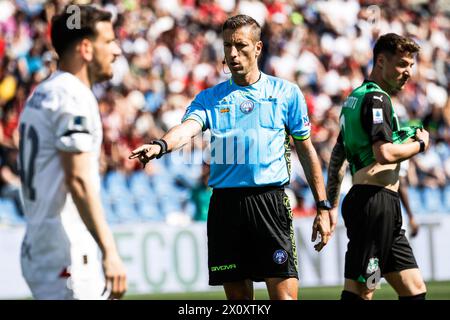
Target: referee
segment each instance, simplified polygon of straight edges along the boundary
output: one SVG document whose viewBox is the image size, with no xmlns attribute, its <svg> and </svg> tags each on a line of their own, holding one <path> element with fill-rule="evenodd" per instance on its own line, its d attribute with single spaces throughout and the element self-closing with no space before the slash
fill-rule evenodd
<svg viewBox="0 0 450 320">
<path fill-rule="evenodd" d="M 371 300 L 377 284 L 382 276 L 392 286 L 402 300 L 425 300 L 426 288 L 416 262 L 414 255 L 402 228 L 402 218 L 398 191 L 400 163 L 427 149 L 429 145 L 429 135 L 427 131 L 414 127 L 400 128 L 398 119 L 392 106 L 390 96 L 401 91 L 411 76 L 413 63 L 420 48 L 412 39 L 389 33 L 377 39 L 373 52 L 374 67 L 368 79 L 352 92 L 343 105 L 340 117 L 341 130 L 330 159 L 328 174 L 327 193 L 334 207 L 331 211 L 336 211 L 339 203 L 339 190 L 345 170 L 345 159 L 349 164 L 353 185 L 343 201 L 342 212 L 349 240 L 345 260 L 345 281 L 341 300 Z"/>
<path fill-rule="evenodd" d="M 253 18 L 245 15 L 238 15 L 228 19 L 222 27 L 225 58 L 224 62 L 231 71 L 232 77 L 226 81 L 199 93 L 188 108 L 181 124 L 170 130 L 163 138 L 144 145 L 131 152 L 130 159 L 138 158 L 143 164 L 168 152 L 180 148 L 203 130 L 211 130 L 211 163 L 209 184 L 213 189 L 207 220 L 209 285 L 223 285 L 228 299 L 250 300 L 254 298 L 253 281 L 265 281 L 271 299 L 297 299 L 298 285 L 298 275 L 297 256 L 291 210 L 284 188 L 290 180 L 289 136 L 293 137 L 298 155 L 317 203 L 317 215 L 313 225 L 313 242 L 320 233 L 320 241 L 315 247 L 318 252 L 327 244 L 336 223 L 336 217 L 330 215 L 320 164 L 315 150 L 310 139 L 310 125 L 305 100 L 298 86 L 287 81 L 264 74 L 259 69 L 257 64 L 263 45 L 260 39 L 261 28 Z"/>
</svg>

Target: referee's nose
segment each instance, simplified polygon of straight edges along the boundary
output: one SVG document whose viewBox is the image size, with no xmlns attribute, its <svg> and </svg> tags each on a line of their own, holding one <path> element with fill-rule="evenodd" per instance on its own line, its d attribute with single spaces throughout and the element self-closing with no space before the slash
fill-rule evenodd
<svg viewBox="0 0 450 320">
<path fill-rule="evenodd" d="M 230 57 L 233 61 L 238 55 L 238 51 L 237 48 L 233 45 L 231 47 L 230 53 Z"/>
</svg>

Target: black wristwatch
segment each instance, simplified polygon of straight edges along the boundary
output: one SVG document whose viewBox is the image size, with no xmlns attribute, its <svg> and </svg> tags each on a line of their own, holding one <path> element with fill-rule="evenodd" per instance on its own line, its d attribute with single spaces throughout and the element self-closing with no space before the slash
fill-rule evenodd
<svg viewBox="0 0 450 320">
<path fill-rule="evenodd" d="M 421 153 L 425 151 L 425 144 L 423 140 L 419 139 L 417 141 L 419 142 L 420 146 L 419 154 L 420 153 Z"/>
<path fill-rule="evenodd" d="M 158 145 L 161 147 L 159 154 L 156 156 L 156 160 L 157 159 L 161 158 L 164 154 L 168 153 L 167 148 L 168 150 L 168 146 L 166 141 L 162 139 L 158 139 L 160 140 L 154 140 L 149 143 L 149 144 Z"/>
<path fill-rule="evenodd" d="M 316 205 L 317 209 L 321 209 L 330 210 L 332 209 L 332 206 L 329 200 L 324 200 L 316 202 Z"/>
</svg>

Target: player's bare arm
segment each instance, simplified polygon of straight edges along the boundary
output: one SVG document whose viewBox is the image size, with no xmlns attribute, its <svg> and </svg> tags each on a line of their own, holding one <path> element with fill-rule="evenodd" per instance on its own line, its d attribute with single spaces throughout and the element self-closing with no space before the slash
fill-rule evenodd
<svg viewBox="0 0 450 320">
<path fill-rule="evenodd" d="M 112 234 L 107 224 L 100 200 L 98 194 L 98 190 L 93 189 L 94 184 L 91 180 L 90 172 L 90 157 L 89 153 L 80 153 L 60 152 L 61 160 L 65 174 L 66 184 L 83 221 L 102 251 L 103 263 L 103 267 L 106 283 L 106 289 L 109 289 L 111 293 L 110 298 L 117 299 L 122 297 L 127 290 L 127 286 L 125 269 L 118 254 Z"/>
<path fill-rule="evenodd" d="M 168 152 L 182 148 L 185 145 L 194 137 L 202 131 L 202 127 L 200 123 L 192 119 L 188 119 L 181 124 L 174 127 L 167 132 L 162 138 L 167 144 L 167 148 L 166 152 Z M 129 159 L 133 159 L 138 158 L 140 162 L 144 165 L 149 161 L 153 159 L 160 154 L 161 150 L 161 146 L 154 144 L 144 144 L 131 152 Z"/>
<path fill-rule="evenodd" d="M 339 198 L 341 185 L 345 172 L 347 166 L 344 146 L 341 143 L 337 142 L 333 148 L 329 162 L 327 182 L 327 196 L 333 207 L 333 208 L 337 208 L 339 203 Z"/>
<path fill-rule="evenodd" d="M 339 200 L 341 184 L 344 177 L 347 166 L 345 151 L 344 147 L 341 143 L 337 142 L 333 148 L 331 155 L 328 169 L 327 188 L 326 187 L 328 201 L 329 200 L 333 208 L 330 211 L 330 215 L 334 221 L 331 232 L 333 233 L 335 229 L 337 220 L 338 212 Z"/>
<path fill-rule="evenodd" d="M 305 173 L 306 178 L 316 200 L 317 201 L 326 199 L 326 194 L 320 162 L 315 149 L 310 138 L 302 141 L 298 140 L 294 140 L 295 145 L 298 156 Z M 331 236 L 331 230 L 336 223 L 336 219 L 330 216 L 329 210 L 318 209 L 316 217 L 313 224 L 312 241 L 316 241 L 318 233 L 321 235 L 321 241 L 315 245 L 315 249 L 319 251 L 327 244 Z"/>
<path fill-rule="evenodd" d="M 383 141 L 378 141 L 373 144 L 372 148 L 376 161 L 382 165 L 387 164 L 391 164 L 398 163 L 404 160 L 408 159 L 417 154 L 421 151 L 421 145 L 419 140 L 422 140 L 425 145 L 425 150 L 427 150 L 429 146 L 429 134 L 426 130 L 422 129 L 418 129 L 416 133 L 416 138 L 418 141 L 402 144 L 394 144 L 389 142 Z"/>
</svg>

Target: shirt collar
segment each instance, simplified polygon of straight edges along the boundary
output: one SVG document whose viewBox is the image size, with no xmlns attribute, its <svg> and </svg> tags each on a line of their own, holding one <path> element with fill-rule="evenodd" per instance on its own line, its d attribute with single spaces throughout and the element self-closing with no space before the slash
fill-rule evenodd
<svg viewBox="0 0 450 320">
<path fill-rule="evenodd" d="M 243 91 L 250 90 L 259 90 L 265 81 L 267 77 L 268 76 L 261 71 L 260 72 L 260 78 L 254 83 L 250 85 L 246 86 L 242 86 L 238 85 L 233 81 L 232 77 L 230 77 L 229 82 L 230 86 L 232 86 L 241 90 L 245 90 Z"/>
</svg>

